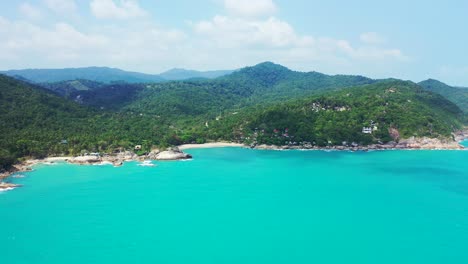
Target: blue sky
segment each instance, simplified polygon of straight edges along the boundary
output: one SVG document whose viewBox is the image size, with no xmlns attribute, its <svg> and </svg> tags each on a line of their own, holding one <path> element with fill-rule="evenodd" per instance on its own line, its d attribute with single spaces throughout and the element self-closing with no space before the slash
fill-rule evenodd
<svg viewBox="0 0 468 264">
<path fill-rule="evenodd" d="M 393 77 L 418 81 L 429 78 L 436 78 L 453 85 L 468 86 L 468 38 L 467 25 L 468 1 L 407 1 L 397 0 L 389 1 L 367 0 L 354 1 L 278 0 L 138 0 L 22 0 L 16 1 L 1 1 L 0 9 L 0 69 L 81 67 L 86 66 L 107 66 L 150 73 L 158 73 L 174 67 L 179 67 L 202 70 L 232 69 L 267 61 L 279 63 L 295 70 L 308 71 L 318 71 L 330 74 L 359 74 L 375 78 Z"/>
</svg>

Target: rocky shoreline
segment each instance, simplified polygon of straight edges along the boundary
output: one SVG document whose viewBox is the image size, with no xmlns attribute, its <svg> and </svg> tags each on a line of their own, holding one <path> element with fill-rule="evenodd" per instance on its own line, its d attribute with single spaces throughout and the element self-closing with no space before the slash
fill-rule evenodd
<svg viewBox="0 0 468 264">
<path fill-rule="evenodd" d="M 288 146 L 262 145 L 257 145 L 250 147 L 255 149 L 272 150 L 329 150 L 352 151 L 386 150 L 462 150 L 467 149 L 458 143 L 458 142 L 463 140 L 467 137 L 462 136 L 459 141 L 437 139 L 424 137 L 422 138 L 412 138 L 401 140 L 398 142 L 391 142 L 384 144 L 374 144 L 363 146 L 356 145 L 346 146 L 331 146 L 321 147 L 308 145 L 296 146 Z"/>
<path fill-rule="evenodd" d="M 50 157 L 43 159 L 29 159 L 15 165 L 8 171 L 0 173 L 0 190 L 9 190 L 21 186 L 15 184 L 3 182 L 3 181 L 15 173 L 31 171 L 33 166 L 37 164 L 52 164 L 55 162 L 61 161 L 79 165 L 105 165 L 107 164 L 117 166 L 115 167 L 122 166 L 124 161 L 132 161 L 159 160 L 163 161 L 192 159 L 192 156 L 180 150 L 176 146 L 163 151 L 156 149 L 145 155 L 139 156 L 131 151 L 126 151 L 118 153 L 100 155 L 96 154 L 90 155 L 91 154 L 74 157 Z"/>
<path fill-rule="evenodd" d="M 89 164 L 105 163 L 114 165 L 115 166 L 121 166 L 126 161 L 134 161 L 157 160 L 165 161 L 174 160 L 181 160 L 190 159 L 193 157 L 189 154 L 185 153 L 177 148 L 178 147 L 174 147 L 163 151 L 156 149 L 145 155 L 139 156 L 131 151 L 126 151 L 109 155 L 110 154 L 98 155 L 88 155 L 75 157 L 67 159 L 67 162 L 74 164 L 80 164 L 84 165 Z"/>
<path fill-rule="evenodd" d="M 229 146 L 241 147 L 264 150 L 319 150 L 328 151 L 332 150 L 341 151 L 362 151 L 385 150 L 468 150 L 468 149 L 458 143 L 468 138 L 468 130 L 464 129 L 453 134 L 454 139 L 418 138 L 412 137 L 408 139 L 403 139 L 398 142 L 391 142 L 384 144 L 375 144 L 364 146 L 360 146 L 356 144 L 349 146 L 333 146 L 321 147 L 309 145 L 288 145 L 284 146 L 268 145 L 245 145 L 238 143 L 210 143 L 197 145 L 193 144 L 187 145 L 182 145 L 180 150 L 179 147 L 174 147 L 164 150 L 155 149 L 145 155 L 139 156 L 131 151 L 126 151 L 112 154 L 96 155 L 87 155 L 75 157 L 51 157 L 41 160 L 28 160 L 16 165 L 9 171 L 0 173 L 0 190 L 7 190 L 20 186 L 14 184 L 2 182 L 7 178 L 14 173 L 20 172 L 31 171 L 31 167 L 36 164 L 43 163 L 53 163 L 57 161 L 64 161 L 72 164 L 85 165 L 100 164 L 104 165 L 107 164 L 115 166 L 122 166 L 124 161 L 134 161 L 159 160 L 163 161 L 192 159 L 191 155 L 184 152 L 181 149 Z"/>
</svg>

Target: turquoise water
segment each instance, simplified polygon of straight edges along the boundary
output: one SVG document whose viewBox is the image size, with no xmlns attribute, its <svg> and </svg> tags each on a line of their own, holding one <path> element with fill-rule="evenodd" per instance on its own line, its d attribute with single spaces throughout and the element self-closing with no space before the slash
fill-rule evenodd
<svg viewBox="0 0 468 264">
<path fill-rule="evenodd" d="M 461 142 L 460 141 L 461 145 L 463 145 L 463 146 L 468 148 L 468 140 L 465 140 Z"/>
<path fill-rule="evenodd" d="M 140 167 L 135 163 L 127 163 L 118 169 L 110 166 L 41 165 L 21 179 L 13 179 L 25 186 L 12 191 L 0 193 L 0 260 L 2 264 L 19 263 L 231 263 L 468 263 L 468 151 L 393 151 L 371 152 L 265 151 L 235 148 L 218 149 L 196 149 L 187 151 L 195 156 L 195 160 L 182 162 L 157 162 L 158 167 Z"/>
</svg>

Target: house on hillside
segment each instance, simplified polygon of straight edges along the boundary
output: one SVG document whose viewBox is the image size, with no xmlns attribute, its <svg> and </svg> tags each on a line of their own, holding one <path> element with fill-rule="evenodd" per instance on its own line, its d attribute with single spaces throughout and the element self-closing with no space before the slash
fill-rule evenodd
<svg viewBox="0 0 468 264">
<path fill-rule="evenodd" d="M 367 134 L 372 134 L 372 130 L 373 131 L 371 127 L 363 127 L 362 132 L 362 133 Z"/>
</svg>

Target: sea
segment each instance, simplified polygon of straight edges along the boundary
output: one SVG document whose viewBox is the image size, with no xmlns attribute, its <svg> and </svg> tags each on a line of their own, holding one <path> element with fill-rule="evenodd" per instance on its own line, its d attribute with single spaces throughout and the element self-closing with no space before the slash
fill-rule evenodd
<svg viewBox="0 0 468 264">
<path fill-rule="evenodd" d="M 468 151 L 371 151 L 367 152 L 325 151 L 279 151 L 238 148 L 187 149 L 195 157 L 188 161 L 153 161 L 154 167 L 143 166 L 138 162 L 127 162 L 122 167 L 104 166 L 83 166 L 60 163 L 36 165 L 33 172 L 21 173 L 24 178 L 10 178 L 11 182 L 22 184 L 20 188 L 0 193 L 0 264 L 68 263 L 166 263 L 241 264 L 278 263 L 353 263 L 366 264 L 425 263 L 468 263 Z"/>
</svg>

